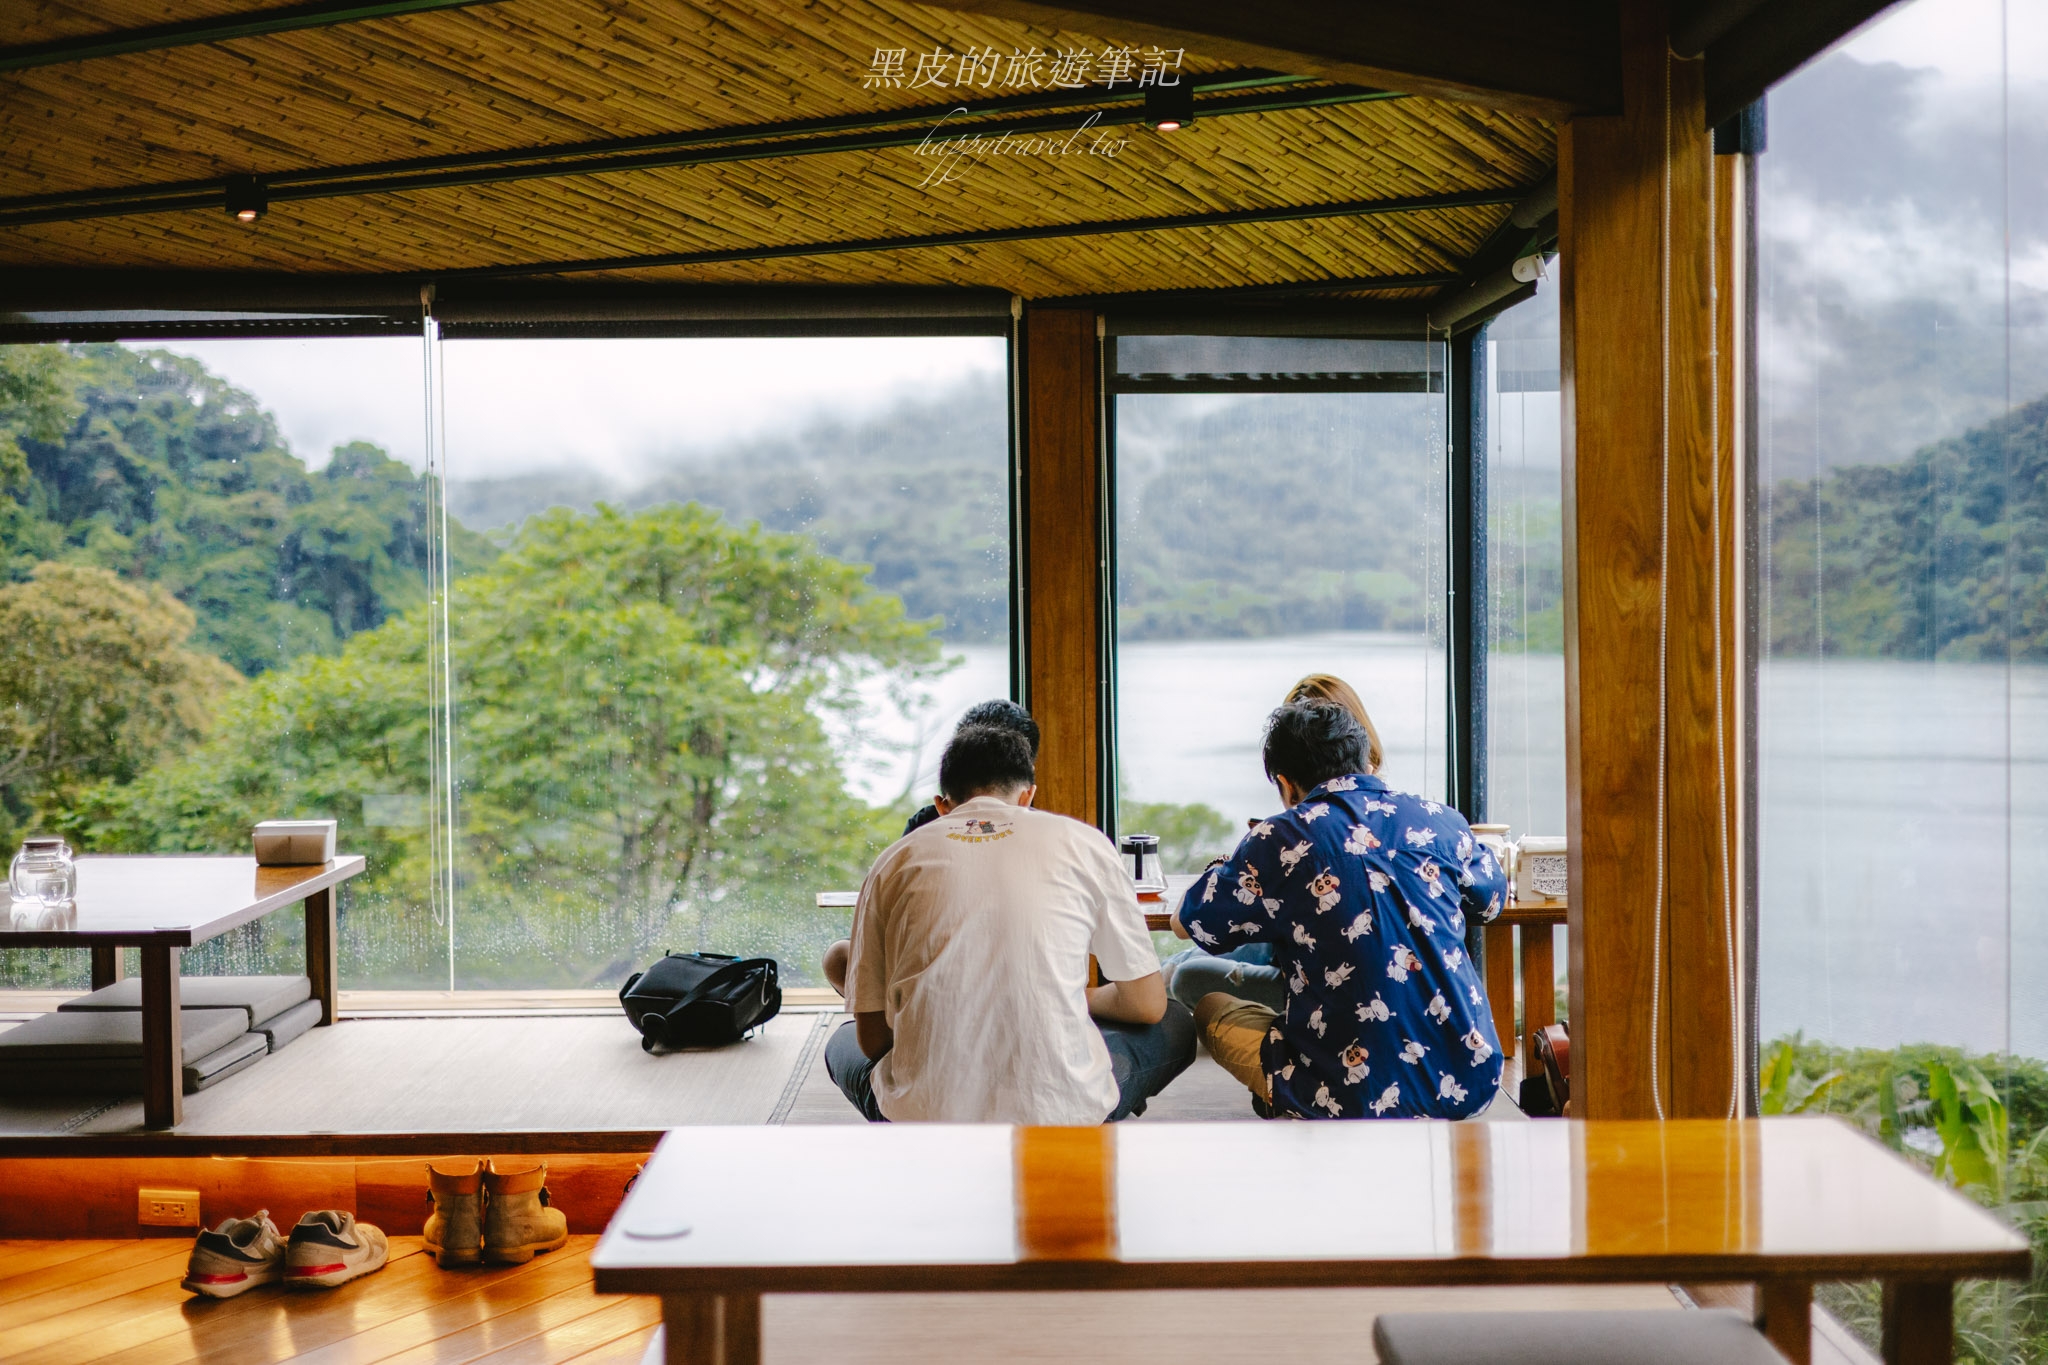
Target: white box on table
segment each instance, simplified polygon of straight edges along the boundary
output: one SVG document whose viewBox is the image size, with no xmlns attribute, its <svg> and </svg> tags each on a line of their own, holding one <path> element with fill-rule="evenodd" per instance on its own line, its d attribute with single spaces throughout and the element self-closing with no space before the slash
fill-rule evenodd
<svg viewBox="0 0 2048 1365">
<path fill-rule="evenodd" d="M 324 864 L 334 858 L 338 821 L 329 820 L 275 820 L 259 822 L 253 828 L 255 857 L 259 865 L 268 866 Z"/>
</svg>

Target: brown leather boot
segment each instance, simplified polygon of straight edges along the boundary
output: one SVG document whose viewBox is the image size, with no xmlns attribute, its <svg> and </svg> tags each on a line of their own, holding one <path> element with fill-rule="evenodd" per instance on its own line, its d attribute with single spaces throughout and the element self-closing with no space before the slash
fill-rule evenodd
<svg viewBox="0 0 2048 1365">
<path fill-rule="evenodd" d="M 503 1170 L 488 1162 L 483 1178 L 487 1198 L 483 1230 L 483 1257 L 490 1262 L 521 1263 L 531 1260 L 536 1253 L 554 1250 L 565 1244 L 568 1236 L 565 1214 L 549 1206 L 544 1163 L 511 1170 Z"/>
<path fill-rule="evenodd" d="M 446 1169 L 429 1164 L 429 1200 L 435 1206 L 423 1229 L 423 1244 L 441 1267 L 481 1264 L 482 1253 L 484 1161 L 478 1159 L 470 1170 Z"/>
</svg>

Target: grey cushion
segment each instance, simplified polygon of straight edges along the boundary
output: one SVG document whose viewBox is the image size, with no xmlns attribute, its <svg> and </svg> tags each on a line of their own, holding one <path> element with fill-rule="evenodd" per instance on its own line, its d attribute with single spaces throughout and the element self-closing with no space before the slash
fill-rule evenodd
<svg viewBox="0 0 2048 1365">
<path fill-rule="evenodd" d="M 187 1094 L 205 1089 L 253 1065 L 267 1055 L 270 1050 L 264 1034 L 252 1032 L 243 1035 L 227 1046 L 183 1068 L 183 1087 Z"/>
<path fill-rule="evenodd" d="M 0 1069 L 28 1062 L 140 1059 L 142 1052 L 142 1019 L 139 1011 L 91 1011 L 45 1014 L 0 1035 Z M 248 1017 L 243 1009 L 182 1009 L 182 1063 L 189 1065 L 227 1045 L 247 1031 Z"/>
<path fill-rule="evenodd" d="M 8 1058 L 0 1054 L 0 1093 L 133 1094 L 143 1089 L 140 1053 L 123 1056 L 84 1056 Z M 223 1046 L 190 1058 L 182 1068 L 182 1089 L 188 1094 L 202 1090 L 254 1064 L 269 1052 L 267 1040 L 262 1033 L 238 1032 Z M 213 1011 L 205 1013 L 223 1014 L 239 1022 L 240 1011 Z"/>
<path fill-rule="evenodd" d="M 323 1016 L 323 1010 L 319 1001 L 307 1000 L 258 1025 L 254 1031 L 268 1040 L 268 1051 L 274 1052 L 303 1035 L 319 1024 Z"/>
<path fill-rule="evenodd" d="M 245 1011 L 245 1028 L 257 1028 L 310 998 L 311 989 L 308 977 L 276 975 L 272 976 L 193 976 L 180 978 L 181 1005 L 187 1010 L 233 1008 Z M 60 1005 L 59 1012 L 139 1011 L 141 1004 L 141 980 L 133 976 Z"/>
<path fill-rule="evenodd" d="M 1744 1317 L 1729 1310 L 1678 1310 L 1426 1313 L 1385 1314 L 1375 1320 L 1373 1344 L 1383 1365 L 1787 1365 L 1785 1360 Z"/>
</svg>

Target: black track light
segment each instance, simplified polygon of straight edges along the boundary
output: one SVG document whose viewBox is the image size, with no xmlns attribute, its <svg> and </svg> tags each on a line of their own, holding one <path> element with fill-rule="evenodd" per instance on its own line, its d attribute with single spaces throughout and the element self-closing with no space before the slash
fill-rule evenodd
<svg viewBox="0 0 2048 1365">
<path fill-rule="evenodd" d="M 267 191 L 263 182 L 255 175 L 232 175 L 226 179 L 225 206 L 228 214 L 243 223 L 253 223 L 267 211 Z"/>
<path fill-rule="evenodd" d="M 1146 91 L 1144 111 L 1146 121 L 1163 133 L 1175 131 L 1193 122 L 1195 115 L 1193 85 L 1187 81 L 1170 86 L 1151 86 Z"/>
</svg>

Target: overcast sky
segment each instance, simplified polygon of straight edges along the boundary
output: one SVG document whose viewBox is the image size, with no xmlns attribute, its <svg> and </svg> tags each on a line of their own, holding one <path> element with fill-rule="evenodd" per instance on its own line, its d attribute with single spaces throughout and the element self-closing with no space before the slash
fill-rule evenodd
<svg viewBox="0 0 2048 1365">
<path fill-rule="evenodd" d="M 1762 237 L 1760 368 L 1767 477 L 1808 476 L 1840 464 L 1892 463 L 2048 391 L 2048 6 L 2037 0 L 1919 0 L 1891 11 L 1770 93 L 1768 150 L 1760 162 L 1759 224 Z"/>
<path fill-rule="evenodd" d="M 592 470 L 629 481 L 653 464 L 740 437 L 799 427 L 820 413 L 861 414 L 885 408 L 907 393 L 941 391 L 972 375 L 1003 373 L 1006 347 L 1000 338 L 943 338 L 558 340 L 444 342 L 450 472 L 461 479 L 565 468 Z M 166 347 L 196 357 L 275 412 L 294 451 L 318 465 L 336 444 L 366 439 L 417 465 L 424 447 L 423 346 L 413 339 L 179 341 Z"/>
</svg>

